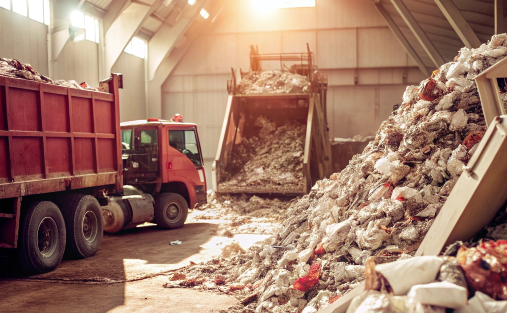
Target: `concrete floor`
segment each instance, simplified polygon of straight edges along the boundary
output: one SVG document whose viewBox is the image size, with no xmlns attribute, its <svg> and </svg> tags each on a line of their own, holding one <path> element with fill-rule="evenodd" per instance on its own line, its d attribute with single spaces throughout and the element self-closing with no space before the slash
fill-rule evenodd
<svg viewBox="0 0 507 313">
<path fill-rule="evenodd" d="M 215 236 L 219 221 L 194 222 L 190 213 L 189 219 L 183 228 L 175 230 L 162 230 L 154 226 L 146 226 L 124 231 L 113 235 L 105 235 L 100 249 L 94 257 L 82 260 L 64 259 L 58 268 L 53 272 L 30 277 L 9 277 L 9 272 L 0 277 L 0 312 L 181 312 L 208 312 L 215 309 L 225 309 L 235 304 L 237 300 L 231 296 L 202 292 L 190 289 L 167 289 L 162 287 L 168 280 L 174 270 L 189 265 L 191 261 L 198 263 L 220 255 L 222 247 L 230 243 L 233 239 Z M 246 248 L 254 242 L 267 236 L 253 236 L 237 235 L 235 239 Z M 173 240 L 182 240 L 182 245 L 168 245 Z"/>
</svg>

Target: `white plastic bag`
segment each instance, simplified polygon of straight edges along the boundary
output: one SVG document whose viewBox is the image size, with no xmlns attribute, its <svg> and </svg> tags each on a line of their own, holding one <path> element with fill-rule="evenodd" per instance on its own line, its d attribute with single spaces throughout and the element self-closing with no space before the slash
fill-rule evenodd
<svg viewBox="0 0 507 313">
<path fill-rule="evenodd" d="M 462 307 L 454 311 L 454 313 L 503 313 L 507 312 L 507 301 L 496 301 L 487 295 L 481 292 L 477 291 L 474 297 L 470 299 L 468 305 Z"/>
<path fill-rule="evenodd" d="M 418 256 L 410 259 L 377 265 L 376 270 L 382 274 L 387 279 L 396 295 L 405 295 L 413 285 L 424 284 L 433 282 L 436 278 L 443 261 L 441 258 L 434 256 Z"/>
<path fill-rule="evenodd" d="M 464 287 L 445 281 L 440 282 L 418 285 L 414 285 L 407 294 L 410 303 L 418 303 L 443 307 L 456 309 L 465 306 L 467 302 L 467 291 Z"/>
</svg>

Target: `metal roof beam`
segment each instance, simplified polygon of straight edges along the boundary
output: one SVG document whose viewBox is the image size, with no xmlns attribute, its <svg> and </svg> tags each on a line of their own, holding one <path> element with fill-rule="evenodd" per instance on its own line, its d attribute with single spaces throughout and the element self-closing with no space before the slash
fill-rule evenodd
<svg viewBox="0 0 507 313">
<path fill-rule="evenodd" d="M 481 42 L 475 33 L 462 15 L 459 10 L 454 4 L 451 0 L 434 0 L 455 31 L 463 42 L 467 48 L 478 48 L 481 44 Z"/>
<path fill-rule="evenodd" d="M 429 76 L 430 74 L 424 63 L 416 52 L 410 44 L 399 28 L 389 14 L 385 9 L 381 3 L 375 3 L 376 8 L 382 16 L 397 39 L 410 57 L 415 61 L 422 72 L 425 76 Z"/>
<path fill-rule="evenodd" d="M 165 81 L 170 74 L 174 69 L 190 46 L 194 40 L 189 40 L 181 47 L 173 49 L 168 57 L 164 58 L 164 59 L 160 64 L 156 72 L 155 76 L 153 80 L 148 82 L 148 100 L 147 117 L 155 117 L 162 118 L 162 86 Z"/>
<path fill-rule="evenodd" d="M 495 34 L 507 33 L 507 0 L 495 0 L 494 5 L 495 11 L 494 9 L 495 23 Z"/>
<path fill-rule="evenodd" d="M 209 29 L 215 25 L 214 23 L 228 0 L 223 1 L 221 9 L 215 14 L 213 19 L 209 19 L 207 20 L 196 28 L 189 37 L 185 37 L 183 42 L 171 49 L 168 55 L 162 60 L 157 68 L 156 68 L 153 79 L 149 79 L 148 84 L 148 90 L 147 94 L 148 98 L 146 103 L 148 104 L 147 111 L 147 117 L 162 117 L 162 86 L 186 52 L 201 33 L 207 29 Z M 221 1 L 212 0 L 213 4 Z"/>
<path fill-rule="evenodd" d="M 74 1 L 58 1 L 52 4 L 54 15 L 54 19 L 52 19 L 52 22 L 57 19 L 60 21 L 59 30 L 55 32 L 54 25 L 50 25 L 52 30 L 50 44 L 51 42 L 51 60 L 56 60 L 59 56 L 65 45 L 70 37 L 69 31 L 70 21 L 70 15 L 74 10 L 78 10 L 82 8 L 86 4 L 85 0 Z"/>
<path fill-rule="evenodd" d="M 131 2 L 119 15 L 113 22 L 105 34 L 104 63 L 104 70 L 103 75 L 109 75 L 110 72 L 113 66 L 127 45 L 133 37 L 141 28 L 143 21 L 150 16 L 151 13 L 154 12 L 160 3 L 161 0 L 147 0 L 141 4 L 136 2 Z M 144 3 L 150 1 L 151 6 L 148 6 Z"/>
<path fill-rule="evenodd" d="M 432 61 L 437 68 L 441 65 L 445 63 L 445 61 L 441 55 L 424 32 L 423 30 L 405 5 L 402 0 L 391 0 L 391 2 L 396 9 L 399 13 L 414 35 L 420 43 Z"/>
<path fill-rule="evenodd" d="M 187 12 L 190 17 L 182 16 L 171 28 L 168 24 L 163 23 L 148 43 L 148 77 L 150 81 L 155 79 L 155 74 L 162 62 L 175 46 L 178 41 L 182 37 L 194 20 L 198 17 L 201 10 L 210 0 L 202 0 L 190 7 L 191 11 Z M 184 9 L 181 14 L 186 11 Z"/>
<path fill-rule="evenodd" d="M 103 20 L 103 29 L 104 33 L 108 33 L 107 32 L 111 26 L 121 13 L 129 4 L 130 6 L 130 1 L 128 0 L 115 0 L 111 2 L 107 11 L 104 15 Z"/>
</svg>

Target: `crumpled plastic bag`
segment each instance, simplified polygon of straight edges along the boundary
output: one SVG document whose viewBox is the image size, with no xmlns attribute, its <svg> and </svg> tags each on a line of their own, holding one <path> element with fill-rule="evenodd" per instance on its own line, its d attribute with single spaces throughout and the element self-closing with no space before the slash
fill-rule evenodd
<svg viewBox="0 0 507 313">
<path fill-rule="evenodd" d="M 314 285 L 318 283 L 321 272 L 321 264 L 317 262 L 314 262 L 310 268 L 308 275 L 300 278 L 294 282 L 293 287 L 294 289 L 305 292 L 311 289 Z"/>
<path fill-rule="evenodd" d="M 406 187 L 395 187 L 393 191 L 391 198 L 393 200 L 399 200 L 401 201 L 412 198 L 418 194 L 418 191 L 412 188 Z"/>
<path fill-rule="evenodd" d="M 445 256 L 441 258 L 445 261 L 444 262 L 441 267 L 437 279 L 439 281 L 446 281 L 457 285 L 462 287 L 467 288 L 467 285 L 465 277 L 457 258 L 449 256 Z"/>
<path fill-rule="evenodd" d="M 437 282 L 426 284 L 412 286 L 407 295 L 409 303 L 418 303 L 443 307 L 457 309 L 467 304 L 467 289 L 452 283 L 445 281 Z"/>
<path fill-rule="evenodd" d="M 479 246 L 472 248 L 468 248 L 463 245 L 458 251 L 457 258 L 464 272 L 468 283 L 468 287 L 473 290 L 482 292 L 490 296 L 494 299 L 498 299 L 507 300 L 507 240 L 482 242 Z"/>
<path fill-rule="evenodd" d="M 407 293 L 413 285 L 430 283 L 435 280 L 443 261 L 441 258 L 434 256 L 418 256 L 410 259 L 377 265 L 376 270 L 382 274 L 387 279 L 393 290 L 395 295 L 403 295 Z"/>
<path fill-rule="evenodd" d="M 382 293 L 378 291 L 374 290 L 366 290 L 352 300 L 346 312 L 349 313 L 368 313 L 372 312 L 379 313 L 407 313 L 406 296 L 394 296 L 386 293 Z"/>
<path fill-rule="evenodd" d="M 455 310 L 454 313 L 494 313 L 507 312 L 507 301 L 496 301 L 487 295 L 481 292 L 476 292 L 474 297 L 469 300 L 467 305 Z"/>
</svg>

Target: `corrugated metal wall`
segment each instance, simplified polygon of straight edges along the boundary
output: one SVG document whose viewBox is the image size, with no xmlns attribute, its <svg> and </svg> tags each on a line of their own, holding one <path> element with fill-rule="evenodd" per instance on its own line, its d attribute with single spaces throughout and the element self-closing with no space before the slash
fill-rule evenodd
<svg viewBox="0 0 507 313">
<path fill-rule="evenodd" d="M 30 64 L 39 72 L 44 75 L 50 74 L 48 69 L 47 40 L 48 27 L 46 25 L 20 15 L 11 11 L 0 8 L 0 57 L 7 58 L 13 58 L 17 59 L 21 62 Z"/>
<path fill-rule="evenodd" d="M 97 87 L 99 82 L 99 75 L 98 44 L 94 42 L 86 40 L 75 42 L 67 41 L 58 58 L 53 64 L 53 79 L 56 80 L 60 79 L 69 80 L 75 80 L 78 84 L 84 81 L 91 86 Z"/>
<path fill-rule="evenodd" d="M 163 85 L 162 116 L 169 119 L 174 113 L 181 113 L 186 121 L 198 123 L 208 177 L 210 174 L 210 167 L 215 156 L 227 101 L 226 82 L 231 77 L 230 68 L 249 69 L 249 45 L 258 45 L 260 53 L 293 52 L 305 52 L 307 42 L 315 55 L 317 65 L 329 78 L 328 101 L 328 119 L 331 137 L 352 137 L 356 135 L 372 135 L 391 112 L 394 104 L 400 103 L 403 92 L 408 84 L 418 84 L 424 78 L 414 61 L 410 59 L 384 22 L 380 15 L 369 1 L 343 0 L 316 0 L 316 8 L 296 8 L 279 10 L 262 15 L 253 11 L 248 7 L 249 1 L 229 1 L 230 7 L 219 16 L 219 21 L 212 33 L 198 38 Z M 279 68 L 279 64 L 273 64 L 273 68 Z"/>
<path fill-rule="evenodd" d="M 122 53 L 118 60 L 112 68 L 113 73 L 123 73 L 123 89 L 120 89 L 120 121 L 126 121 L 144 119 L 146 118 L 146 104 L 145 81 L 145 60 L 135 56 L 126 53 Z"/>
</svg>

